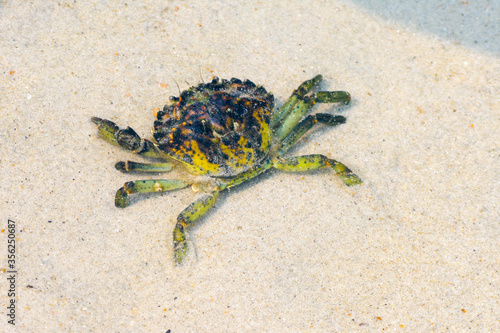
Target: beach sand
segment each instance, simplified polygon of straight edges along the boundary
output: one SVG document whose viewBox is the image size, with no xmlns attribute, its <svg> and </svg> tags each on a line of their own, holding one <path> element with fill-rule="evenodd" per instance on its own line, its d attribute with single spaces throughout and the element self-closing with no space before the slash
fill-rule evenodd
<svg viewBox="0 0 500 333">
<path fill-rule="evenodd" d="M 370 1 L 167 1 L 34 1 L 0 1 L 0 110 L 2 115 L 0 161 L 0 259 L 7 266 L 8 239 L 16 239 L 15 261 L 0 274 L 1 324 L 9 332 L 231 332 L 462 331 L 487 332 L 500 331 L 500 213 L 499 113 L 500 73 L 498 22 L 500 5 L 494 1 L 430 2 L 421 5 L 396 3 L 390 7 L 376 6 Z M 172 232 L 178 214 L 200 195 L 188 190 L 136 197 L 125 210 L 114 207 L 114 193 L 128 180 L 175 177 L 177 173 L 154 175 L 122 174 L 113 165 L 123 160 L 145 161 L 100 139 L 90 117 L 98 116 L 135 129 L 142 137 L 150 138 L 154 110 L 168 102 L 168 97 L 212 77 L 249 79 L 273 92 L 279 107 L 300 83 L 318 74 L 324 75 L 319 90 L 346 90 L 353 96 L 349 106 L 319 104 L 313 111 L 345 115 L 347 123 L 334 128 L 317 127 L 289 152 L 290 156 L 317 153 L 342 161 L 363 179 L 365 185 L 348 188 L 328 169 L 299 174 L 272 171 L 221 195 L 215 207 L 190 232 L 190 254 L 182 267 L 173 263 Z M 15 300 L 14 325 L 8 323 L 11 300 Z M 15 297 L 8 294 L 13 280 Z"/>
</svg>

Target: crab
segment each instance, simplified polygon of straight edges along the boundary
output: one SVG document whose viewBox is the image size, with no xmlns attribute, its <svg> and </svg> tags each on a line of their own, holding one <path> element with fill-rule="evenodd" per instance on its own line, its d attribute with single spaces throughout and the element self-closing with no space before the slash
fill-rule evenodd
<svg viewBox="0 0 500 333">
<path fill-rule="evenodd" d="M 177 264 L 182 262 L 188 251 L 186 231 L 214 206 L 220 192 L 245 182 L 272 168 L 288 172 L 300 172 L 330 167 L 347 187 L 362 184 L 362 180 L 343 163 L 319 154 L 285 157 L 285 153 L 310 129 L 316 124 L 335 126 L 345 123 L 346 117 L 324 113 L 305 115 L 316 103 L 350 103 L 350 93 L 343 91 L 312 91 L 322 80 L 322 76 L 318 75 L 301 84 L 281 107 L 274 109 L 274 94 L 248 80 L 242 81 L 236 78 L 220 80 L 216 77 L 210 82 L 191 87 L 181 93 L 179 97 L 170 97 L 170 103 L 157 113 L 152 132 L 154 140 L 141 139 L 132 128 L 121 129 L 112 121 L 95 117 L 90 118 L 98 127 L 98 133 L 105 141 L 145 157 L 155 159 L 161 163 L 118 162 L 115 166 L 119 171 L 126 173 L 157 173 L 168 172 L 175 166 L 184 166 L 190 174 L 198 176 L 194 180 L 166 179 L 150 179 L 126 182 L 117 192 L 115 198 L 116 207 L 123 208 L 130 205 L 130 194 L 171 191 L 191 186 L 194 191 L 202 190 L 205 194 L 191 204 L 178 215 L 173 234 L 174 259 Z"/>
</svg>

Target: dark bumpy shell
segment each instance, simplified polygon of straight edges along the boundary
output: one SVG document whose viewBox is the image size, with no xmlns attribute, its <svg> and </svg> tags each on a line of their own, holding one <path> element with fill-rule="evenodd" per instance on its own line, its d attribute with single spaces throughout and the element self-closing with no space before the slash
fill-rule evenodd
<svg viewBox="0 0 500 333">
<path fill-rule="evenodd" d="M 274 104 L 274 97 L 263 88 L 247 80 L 243 81 L 234 78 L 229 81 L 215 78 L 210 83 L 198 85 L 182 92 L 179 98 L 171 97 L 172 105 L 166 105 L 163 110 L 158 112 L 154 127 L 153 134 L 160 150 L 171 157 L 185 164 L 192 173 L 199 174 L 206 174 L 219 177 L 230 177 L 242 173 L 260 162 L 268 154 L 271 138 L 270 119 Z"/>
</svg>

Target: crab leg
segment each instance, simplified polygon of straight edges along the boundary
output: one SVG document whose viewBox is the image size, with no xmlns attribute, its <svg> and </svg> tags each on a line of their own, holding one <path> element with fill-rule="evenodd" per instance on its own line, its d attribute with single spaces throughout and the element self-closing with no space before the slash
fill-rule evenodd
<svg viewBox="0 0 500 333">
<path fill-rule="evenodd" d="M 99 135 L 105 140 L 110 143 L 131 151 L 136 154 L 140 154 L 147 157 L 161 157 L 154 144 L 150 141 L 145 139 L 141 139 L 133 129 L 129 127 L 125 129 L 121 129 L 112 121 L 92 116 L 91 121 L 98 125 Z"/>
<path fill-rule="evenodd" d="M 177 223 L 174 229 L 173 234 L 174 258 L 176 263 L 180 264 L 187 253 L 188 246 L 187 246 L 185 230 L 192 225 L 193 222 L 197 220 L 209 211 L 213 206 L 218 197 L 219 191 L 213 191 L 209 194 L 206 194 L 202 197 L 198 199 L 182 211 L 177 218 Z"/>
<path fill-rule="evenodd" d="M 132 172 L 157 173 L 167 172 L 172 170 L 173 166 L 171 163 L 142 163 L 130 161 L 124 162 L 119 162 L 115 164 L 115 168 L 120 171 L 124 173 Z"/>
<path fill-rule="evenodd" d="M 277 169 L 289 172 L 299 172 L 313 170 L 325 167 L 331 167 L 344 183 L 348 186 L 352 186 L 362 184 L 362 180 L 356 175 L 346 166 L 342 163 L 318 154 L 313 155 L 307 155 L 282 159 L 280 159 L 274 162 L 273 167 Z"/>
<path fill-rule="evenodd" d="M 309 92 L 322 81 L 322 75 L 318 75 L 313 78 L 304 82 L 295 90 L 293 92 L 289 99 L 274 113 L 272 117 L 271 124 L 272 128 L 278 127 L 283 120 L 290 112 L 299 101 L 303 99 L 305 95 Z"/>
<path fill-rule="evenodd" d="M 184 188 L 190 185 L 189 183 L 179 180 L 161 179 L 156 180 L 142 180 L 136 181 L 126 182 L 123 187 L 118 190 L 115 196 L 115 206 L 119 208 L 123 208 L 128 206 L 130 202 L 129 194 L 140 193 L 147 193 L 169 191 L 180 189 Z"/>
<path fill-rule="evenodd" d="M 305 97 L 295 105 L 286 118 L 284 118 L 281 124 L 277 130 L 277 138 L 282 141 L 294 128 L 302 119 L 305 113 L 313 107 L 317 103 L 330 103 L 343 102 L 344 104 L 348 104 L 350 100 L 350 95 L 348 92 L 340 91 L 321 91 Z"/>
<path fill-rule="evenodd" d="M 311 128 L 318 123 L 334 126 L 345 123 L 346 119 L 342 116 L 334 116 L 329 114 L 321 113 L 316 114 L 307 116 L 297 124 L 295 128 L 285 137 L 281 145 L 281 150 L 279 151 L 279 155 L 284 154 L 292 146 Z"/>
<path fill-rule="evenodd" d="M 178 220 L 173 232 L 174 254 L 174 258 L 177 264 L 181 263 L 187 252 L 187 247 L 185 230 L 192 225 L 192 223 L 208 212 L 213 206 L 219 194 L 219 192 L 225 189 L 236 186 L 259 175 L 269 169 L 274 165 L 270 162 L 267 162 L 262 165 L 251 169 L 225 182 L 219 179 L 218 189 L 210 193 L 205 195 L 197 200 L 189 206 L 178 216 Z"/>
<path fill-rule="evenodd" d="M 273 167 L 273 164 L 270 162 L 266 162 L 261 165 L 262 166 L 255 167 L 239 175 L 238 175 L 226 182 L 220 182 L 219 189 L 220 190 L 233 187 L 238 185 L 244 182 L 256 177 L 264 172 L 269 169 Z"/>
</svg>

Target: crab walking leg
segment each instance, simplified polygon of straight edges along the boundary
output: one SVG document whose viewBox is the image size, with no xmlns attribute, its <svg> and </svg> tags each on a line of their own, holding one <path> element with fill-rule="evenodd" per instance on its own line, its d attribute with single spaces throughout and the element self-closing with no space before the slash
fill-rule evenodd
<svg viewBox="0 0 500 333">
<path fill-rule="evenodd" d="M 346 122 L 346 118 L 342 116 L 337 115 L 337 117 L 329 114 L 319 113 L 314 115 L 309 115 L 299 122 L 296 126 L 283 141 L 281 145 L 281 149 L 279 152 L 280 155 L 285 153 L 292 146 L 311 128 L 316 124 L 319 123 L 327 125 L 334 126 L 345 123 Z"/>
<path fill-rule="evenodd" d="M 290 112 L 297 103 L 304 98 L 304 96 L 312 90 L 316 86 L 322 81 L 322 75 L 318 75 L 313 78 L 304 82 L 295 90 L 293 92 L 289 99 L 273 114 L 271 122 L 271 126 L 274 128 L 278 127 L 280 123 Z"/>
<path fill-rule="evenodd" d="M 253 178 L 254 178 L 263 173 L 267 170 L 273 167 L 273 164 L 270 162 L 266 162 L 261 165 L 262 166 L 255 167 L 241 174 L 236 176 L 226 183 L 220 182 L 219 189 L 220 190 L 233 187 L 238 185 Z"/>
<path fill-rule="evenodd" d="M 149 157 L 161 157 L 154 144 L 150 141 L 145 139 L 141 139 L 133 129 L 129 127 L 125 129 L 121 129 L 112 121 L 92 116 L 91 121 L 98 125 L 99 134 L 105 141 L 131 151 L 134 153 Z"/>
<path fill-rule="evenodd" d="M 173 232 L 174 256 L 176 263 L 180 263 L 187 253 L 187 247 L 185 230 L 195 221 L 208 212 L 213 206 L 218 196 L 219 192 L 225 189 L 236 186 L 259 175 L 272 167 L 274 163 L 267 162 L 262 165 L 249 170 L 225 182 L 220 179 L 218 185 L 218 190 L 217 190 L 205 195 L 190 205 L 178 216 L 178 220 Z"/>
<path fill-rule="evenodd" d="M 126 161 L 124 162 L 122 161 L 115 164 L 115 168 L 120 171 L 124 173 L 133 172 L 139 172 L 150 173 L 148 172 L 157 173 L 168 172 L 172 170 L 173 166 L 171 163 L 142 163 L 130 161 Z"/>
<path fill-rule="evenodd" d="M 115 206 L 119 208 L 123 208 L 128 206 L 130 202 L 129 194 L 140 193 L 147 193 L 169 191 L 185 188 L 191 184 L 180 180 L 160 179 L 158 180 L 145 180 L 133 181 L 125 183 L 123 187 L 118 190 L 115 196 Z"/>
<path fill-rule="evenodd" d="M 209 211 L 213 206 L 218 197 L 219 191 L 213 191 L 209 194 L 206 194 L 202 197 L 198 199 L 182 211 L 177 218 L 177 223 L 174 229 L 173 234 L 174 259 L 177 264 L 181 263 L 187 252 L 188 247 L 186 240 L 186 229 L 191 226 L 193 222 L 197 220 Z"/>
<path fill-rule="evenodd" d="M 347 186 L 352 186 L 362 184 L 362 180 L 356 175 L 346 166 L 340 162 L 330 159 L 322 155 L 317 154 L 313 155 L 307 155 L 282 159 L 275 161 L 273 167 L 277 169 L 289 172 L 299 172 L 313 170 L 325 167 L 331 167 Z"/>
<path fill-rule="evenodd" d="M 305 97 L 299 102 L 295 105 L 286 118 L 284 118 L 280 126 L 277 130 L 277 138 L 282 141 L 295 127 L 302 119 L 306 112 L 312 108 L 316 103 L 334 103 L 341 102 L 345 104 L 348 104 L 350 100 L 350 93 L 343 91 L 321 91 Z"/>
</svg>

